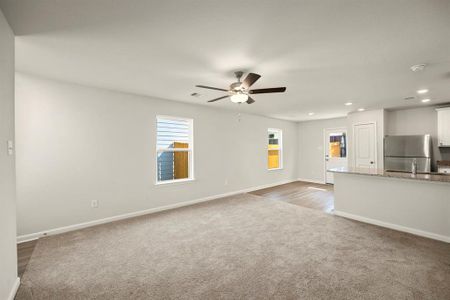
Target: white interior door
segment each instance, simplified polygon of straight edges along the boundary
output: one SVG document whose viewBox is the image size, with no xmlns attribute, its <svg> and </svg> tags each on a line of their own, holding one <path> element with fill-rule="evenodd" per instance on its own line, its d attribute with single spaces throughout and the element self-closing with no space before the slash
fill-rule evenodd
<svg viewBox="0 0 450 300">
<path fill-rule="evenodd" d="M 377 168 L 376 153 L 377 146 L 376 129 L 376 123 L 367 123 L 365 124 L 357 124 L 353 125 L 354 137 L 353 143 L 355 167 L 360 168 L 375 169 Z"/>
<path fill-rule="evenodd" d="M 339 129 L 326 129 L 325 132 L 324 142 L 325 160 L 325 179 L 326 183 L 334 184 L 333 173 L 326 170 L 336 168 L 347 167 L 348 162 L 347 159 L 347 132 L 345 128 Z"/>
</svg>

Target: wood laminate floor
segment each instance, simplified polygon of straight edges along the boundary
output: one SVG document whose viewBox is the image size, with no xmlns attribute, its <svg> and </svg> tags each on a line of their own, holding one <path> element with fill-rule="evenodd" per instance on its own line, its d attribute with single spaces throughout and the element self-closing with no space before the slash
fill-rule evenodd
<svg viewBox="0 0 450 300">
<path fill-rule="evenodd" d="M 37 240 L 31 240 L 33 241 L 24 242 L 17 245 L 18 266 L 18 274 L 21 278 L 31 257 L 37 242 Z"/>
<path fill-rule="evenodd" d="M 275 200 L 285 201 L 289 203 L 330 213 L 334 208 L 334 191 L 332 185 L 324 184 L 318 184 L 299 181 L 260 190 L 249 193 L 251 194 L 261 196 Z"/>
</svg>

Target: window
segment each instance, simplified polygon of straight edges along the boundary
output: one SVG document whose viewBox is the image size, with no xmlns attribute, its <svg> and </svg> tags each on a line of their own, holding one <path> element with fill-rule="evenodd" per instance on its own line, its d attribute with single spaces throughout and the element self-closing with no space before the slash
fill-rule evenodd
<svg viewBox="0 0 450 300">
<path fill-rule="evenodd" d="M 167 183 L 193 179 L 193 119 L 187 119 L 163 116 L 157 116 L 157 140 L 156 145 L 157 149 L 157 183 Z"/>
<path fill-rule="evenodd" d="M 347 156 L 346 145 L 346 133 L 344 132 L 341 132 L 337 133 L 330 133 L 329 136 L 329 157 L 338 158 L 344 158 Z"/>
<path fill-rule="evenodd" d="M 283 167 L 282 160 L 282 131 L 278 129 L 268 129 L 268 169 L 271 170 L 281 169 Z"/>
</svg>

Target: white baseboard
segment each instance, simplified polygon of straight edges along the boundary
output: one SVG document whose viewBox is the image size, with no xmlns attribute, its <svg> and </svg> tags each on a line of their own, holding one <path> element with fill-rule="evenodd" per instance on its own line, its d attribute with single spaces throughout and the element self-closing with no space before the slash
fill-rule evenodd
<svg viewBox="0 0 450 300">
<path fill-rule="evenodd" d="M 8 300 L 14 300 L 15 297 L 20 285 L 20 279 L 21 278 L 17 277 L 11 290 L 7 299 Z"/>
<path fill-rule="evenodd" d="M 298 178 L 297 181 L 307 182 L 319 184 L 327 184 L 323 181 L 310 179 L 302 178 Z"/>
<path fill-rule="evenodd" d="M 390 223 L 353 214 L 335 210 L 333 213 L 335 215 L 350 219 L 383 227 L 399 231 L 406 232 L 411 234 L 428 238 L 445 242 L 450 244 L 450 237 L 425 231 L 412 228 L 400 225 Z"/>
<path fill-rule="evenodd" d="M 292 180 L 285 180 L 280 182 L 258 186 L 221 194 L 209 196 L 198 199 L 182 202 L 160 207 L 152 208 L 144 210 L 109 217 L 86 222 L 66 226 L 29 234 L 23 235 L 17 237 L 17 243 L 21 243 L 37 239 L 44 236 L 53 235 L 76 230 L 84 228 L 107 223 L 139 216 L 168 210 L 196 204 L 239 194 L 251 192 L 257 190 L 293 182 L 297 180 L 294 179 Z"/>
</svg>

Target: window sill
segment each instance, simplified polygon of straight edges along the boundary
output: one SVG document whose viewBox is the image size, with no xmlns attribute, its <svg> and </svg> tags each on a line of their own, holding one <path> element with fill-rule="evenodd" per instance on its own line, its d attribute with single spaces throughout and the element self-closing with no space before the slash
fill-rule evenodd
<svg viewBox="0 0 450 300">
<path fill-rule="evenodd" d="M 158 186 L 162 186 L 176 184 L 183 184 L 188 183 L 196 180 L 194 179 L 196 178 L 187 178 L 185 179 L 167 180 L 165 181 L 155 182 L 155 185 Z"/>
<path fill-rule="evenodd" d="M 268 171 L 274 171 L 279 170 L 283 170 L 283 167 L 279 167 L 281 168 L 276 168 L 268 169 Z"/>
</svg>

